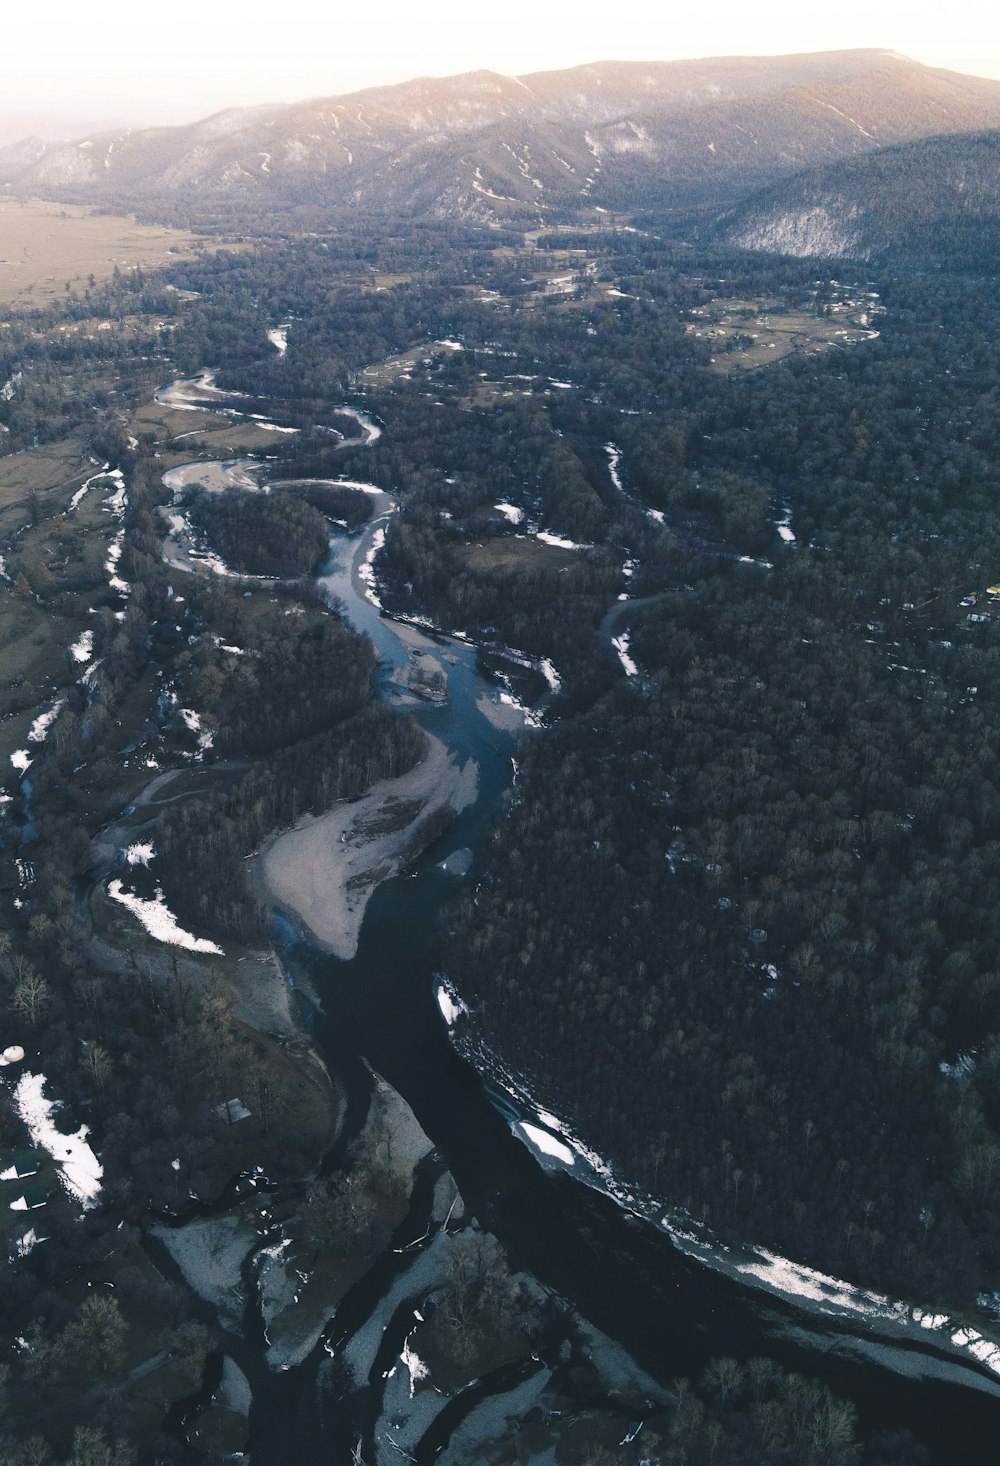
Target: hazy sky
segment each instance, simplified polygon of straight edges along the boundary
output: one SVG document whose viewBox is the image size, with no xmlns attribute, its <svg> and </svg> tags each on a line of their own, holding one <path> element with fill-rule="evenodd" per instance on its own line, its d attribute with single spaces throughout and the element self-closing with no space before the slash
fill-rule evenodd
<svg viewBox="0 0 1000 1466">
<path fill-rule="evenodd" d="M 726 0 L 665 6 L 653 0 L 554 5 L 550 0 L 502 0 L 488 7 L 451 0 L 338 5 L 316 0 L 170 0 L 156 5 L 134 0 L 44 0 L 34 3 L 4 4 L 0 100 L 0 134 L 84 129 L 121 122 L 137 125 L 190 120 L 225 106 L 327 95 L 426 74 L 441 75 L 484 67 L 508 73 L 563 67 L 600 59 L 654 59 L 808 51 L 874 46 L 894 49 L 923 62 L 1000 78 L 1000 22 L 988 20 L 989 0 L 954 0 L 950 3 L 831 0 L 820 15 L 807 0 Z"/>
</svg>

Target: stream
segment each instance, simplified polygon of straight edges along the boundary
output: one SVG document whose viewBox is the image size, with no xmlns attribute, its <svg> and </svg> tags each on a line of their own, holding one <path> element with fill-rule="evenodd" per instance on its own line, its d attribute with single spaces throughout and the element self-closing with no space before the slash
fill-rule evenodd
<svg viewBox="0 0 1000 1466">
<path fill-rule="evenodd" d="M 373 505 L 377 517 L 358 533 L 335 535 L 318 579 L 356 629 L 370 635 L 381 661 L 381 693 L 409 710 L 462 761 L 472 757 L 479 768 L 479 795 L 410 873 L 381 884 L 368 905 L 355 958 L 343 962 L 292 936 L 282 950 L 287 971 L 310 982 L 323 1004 L 313 1018 L 313 1040 L 326 1063 L 342 1077 L 348 1095 L 370 1082 L 362 1059 L 401 1094 L 451 1173 L 471 1214 L 500 1239 L 512 1263 L 567 1300 L 574 1311 L 623 1346 L 645 1371 L 664 1386 L 677 1376 L 697 1377 L 712 1356 L 768 1354 L 785 1367 L 819 1378 L 855 1404 L 862 1429 L 907 1429 L 928 1448 L 932 1462 L 994 1463 L 1000 1418 L 1000 1385 L 919 1337 L 883 1343 L 860 1322 L 843 1322 L 761 1293 L 682 1254 L 662 1231 L 627 1212 L 608 1196 L 543 1167 L 511 1131 L 509 1101 L 494 1096 L 475 1069 L 455 1052 L 435 1000 L 435 974 L 440 971 L 449 899 L 463 883 L 438 867 L 448 853 L 466 846 L 475 855 L 468 882 L 479 879 L 479 857 L 511 777 L 514 736 L 483 711 L 501 692 L 469 642 L 428 633 L 426 644 L 448 671 L 447 702 L 418 701 L 391 678 L 410 665 L 414 633 L 381 613 L 361 572 L 394 505 L 384 494 Z M 279 1375 L 268 1370 L 256 1331 L 232 1349 L 253 1384 L 250 1453 L 254 1466 L 347 1461 L 358 1438 L 367 1446 L 386 1382 L 379 1378 L 402 1347 L 411 1300 L 399 1289 L 407 1258 L 389 1251 L 344 1301 L 326 1335 L 305 1362 Z M 349 1392 L 338 1386 L 332 1352 L 388 1302 L 392 1304 L 368 1390 Z M 431 1461 L 466 1416 L 490 1393 L 516 1392 L 539 1364 L 479 1385 L 465 1407 L 453 1401 L 430 1425 L 413 1459 Z M 420 1175 L 401 1235 L 417 1237 L 429 1223 L 430 1173 Z M 218 397 L 197 394 L 204 378 L 163 389 L 194 409 L 217 410 Z M 372 423 L 357 415 L 371 442 Z"/>
</svg>

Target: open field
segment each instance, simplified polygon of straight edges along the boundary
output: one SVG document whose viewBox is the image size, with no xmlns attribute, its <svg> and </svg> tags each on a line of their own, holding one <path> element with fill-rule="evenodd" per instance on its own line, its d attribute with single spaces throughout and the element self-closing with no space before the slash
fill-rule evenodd
<svg viewBox="0 0 1000 1466">
<path fill-rule="evenodd" d="M 164 440 L 163 446 L 167 453 L 181 452 L 183 462 L 205 454 L 210 457 L 227 459 L 259 453 L 263 450 L 287 447 L 291 435 L 252 421 L 234 423 L 229 419 L 224 419 L 218 428 L 209 427 L 207 431 L 194 431 L 191 436 Z"/>
<path fill-rule="evenodd" d="M 502 537 L 466 546 L 458 551 L 469 570 L 475 573 L 487 573 L 517 571 L 558 571 L 574 562 L 574 552 L 523 535 Z"/>
<path fill-rule="evenodd" d="M 691 313 L 696 318 L 685 327 L 690 334 L 707 340 L 719 349 L 712 362 L 717 372 L 727 374 L 768 365 L 794 352 L 819 353 L 832 348 L 851 345 L 870 337 L 873 332 L 859 318 L 863 307 L 822 315 L 807 306 L 800 309 L 789 309 L 777 301 L 741 299 L 718 299 Z"/>
<path fill-rule="evenodd" d="M 17 505 L 25 506 L 32 494 L 37 495 L 46 511 L 52 513 L 65 506 L 58 501 L 57 495 L 66 490 L 66 501 L 89 474 L 94 472 L 91 460 L 84 451 L 84 439 L 81 433 L 29 450 L 13 453 L 0 457 L 0 516 Z M 14 522 L 26 522 L 26 515 L 18 521 L 3 520 L 3 528 L 10 529 Z"/>
<path fill-rule="evenodd" d="M 152 433 L 157 442 L 170 443 L 180 435 L 191 441 L 214 430 L 220 430 L 232 426 L 232 420 L 221 414 L 194 414 L 187 411 L 165 407 L 154 400 L 144 402 L 132 416 L 133 429 L 140 438 L 144 433 Z"/>
<path fill-rule="evenodd" d="M 201 241 L 186 231 L 142 225 L 127 217 L 98 214 L 86 207 L 0 197 L 0 305 L 30 302 L 40 304 L 64 294 L 67 281 L 74 293 L 84 291 L 91 273 L 98 281 L 110 277 L 116 265 L 126 271 L 139 266 L 156 266 L 174 258 L 189 257 Z"/>
</svg>

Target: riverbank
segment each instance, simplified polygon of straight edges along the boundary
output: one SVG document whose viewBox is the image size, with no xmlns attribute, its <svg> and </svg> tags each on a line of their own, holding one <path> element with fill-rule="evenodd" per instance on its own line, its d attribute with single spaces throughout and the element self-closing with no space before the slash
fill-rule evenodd
<svg viewBox="0 0 1000 1466">
<path fill-rule="evenodd" d="M 888 1297 L 821 1273 L 750 1243 L 725 1244 L 699 1222 L 620 1178 L 611 1164 L 587 1146 L 567 1123 L 538 1105 L 524 1076 L 513 1074 L 482 1036 L 468 1034 L 469 1010 L 451 985 L 440 981 L 435 995 L 456 1049 L 477 1071 L 514 1135 L 531 1150 L 542 1169 L 566 1175 L 613 1200 L 620 1208 L 666 1234 L 677 1250 L 706 1268 L 791 1308 L 798 1316 L 785 1318 L 775 1332 L 807 1342 L 812 1326 L 826 1336 L 831 1324 L 838 1325 L 838 1348 L 913 1378 L 936 1378 L 1000 1398 L 1000 1336 L 981 1332 L 987 1321 L 977 1318 L 978 1325 L 907 1300 Z"/>
<path fill-rule="evenodd" d="M 293 829 L 271 838 L 254 861 L 252 876 L 265 898 L 292 915 L 323 949 L 346 961 L 354 958 L 368 901 L 379 884 L 402 871 L 445 828 L 452 818 L 475 801 L 479 774 L 472 759 L 462 764 L 437 737 L 426 733 L 427 749 L 423 760 L 403 776 L 379 782 L 358 800 L 338 804 L 319 817 L 306 816 Z"/>
</svg>

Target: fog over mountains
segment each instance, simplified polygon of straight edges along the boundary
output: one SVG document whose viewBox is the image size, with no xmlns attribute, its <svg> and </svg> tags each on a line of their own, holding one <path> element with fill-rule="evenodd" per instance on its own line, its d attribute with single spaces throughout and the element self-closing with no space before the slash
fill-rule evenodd
<svg viewBox="0 0 1000 1466">
<path fill-rule="evenodd" d="M 795 56 L 642 63 L 609 62 L 515 78 L 484 71 L 443 79 L 425 79 L 297 104 L 228 110 L 191 125 L 105 133 L 66 143 L 32 137 L 0 149 L 0 185 L 13 192 L 121 206 L 184 201 L 253 207 L 321 206 L 332 214 L 448 218 L 483 224 L 594 221 L 596 210 L 631 212 L 723 208 L 812 167 L 865 158 L 888 146 L 1000 127 L 1000 82 L 932 69 L 886 51 L 864 50 Z M 797 239 L 795 230 L 769 234 L 758 213 L 732 229 L 760 242 Z"/>
</svg>

